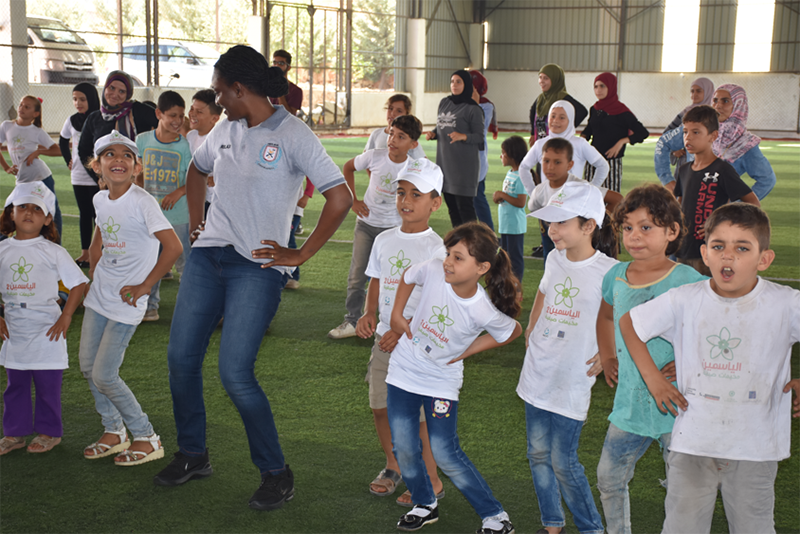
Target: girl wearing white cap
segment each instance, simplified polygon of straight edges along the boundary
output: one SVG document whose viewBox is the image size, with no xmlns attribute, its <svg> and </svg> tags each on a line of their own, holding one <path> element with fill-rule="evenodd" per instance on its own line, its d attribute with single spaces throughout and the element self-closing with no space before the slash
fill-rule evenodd
<svg viewBox="0 0 800 534">
<path fill-rule="evenodd" d="M 87 279 L 65 249 L 57 244 L 59 236 L 54 224 L 55 196 L 41 180 L 18 184 L 7 199 L 0 220 L 0 232 L 13 238 L 0 242 L 0 296 L 5 307 L 5 317 L 0 319 L 0 337 L 3 341 L 0 351 L 0 365 L 5 367 L 8 380 L 4 394 L 3 437 L 0 441 L 0 456 L 26 445 L 26 436 L 35 432 L 36 436 L 26 448 L 30 453 L 44 453 L 60 443 L 63 430 L 61 415 L 61 389 L 63 370 L 68 367 L 66 336 L 73 314 L 80 302 Z M 57 303 L 59 279 L 72 291 L 62 311 Z M 31 400 L 31 381 L 35 384 L 35 414 Z"/>
<path fill-rule="evenodd" d="M 592 386 L 601 370 L 595 327 L 602 296 L 601 291 L 604 275 L 616 262 L 616 240 L 614 231 L 605 211 L 603 196 L 600 190 L 586 182 L 567 182 L 544 207 L 531 215 L 550 223 L 549 234 L 556 248 L 549 256 L 525 333 L 527 349 L 517 393 L 525 402 L 529 461 L 543 525 L 542 534 L 564 533 L 565 518 L 561 502 L 562 496 L 572 514 L 574 523 L 581 533 L 602 533 L 604 528 L 577 452 L 581 431 L 588 412 Z"/>
</svg>

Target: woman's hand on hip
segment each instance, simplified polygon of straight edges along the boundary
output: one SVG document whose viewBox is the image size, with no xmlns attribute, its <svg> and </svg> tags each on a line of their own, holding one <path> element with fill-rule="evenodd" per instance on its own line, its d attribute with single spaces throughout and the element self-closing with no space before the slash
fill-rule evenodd
<svg viewBox="0 0 800 534">
<path fill-rule="evenodd" d="M 273 261 L 263 264 L 261 268 L 267 268 L 275 266 L 299 266 L 308 259 L 303 256 L 302 249 L 291 249 L 280 245 L 276 242 L 271 240 L 262 240 L 261 243 L 268 246 L 264 248 L 253 250 L 251 255 L 255 259 L 267 259 Z"/>
</svg>

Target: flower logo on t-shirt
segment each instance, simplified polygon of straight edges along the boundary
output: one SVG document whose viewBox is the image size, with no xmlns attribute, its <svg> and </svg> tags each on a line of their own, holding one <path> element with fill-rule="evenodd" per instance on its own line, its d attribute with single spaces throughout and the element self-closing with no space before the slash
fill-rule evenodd
<svg viewBox="0 0 800 534">
<path fill-rule="evenodd" d="M 567 277 L 564 283 L 555 284 L 554 289 L 556 292 L 554 304 L 557 306 L 562 304 L 568 308 L 572 308 L 574 303 L 573 300 L 579 293 L 580 289 L 573 286 L 571 278 Z"/>
<path fill-rule="evenodd" d="M 405 257 L 403 251 L 400 249 L 397 255 L 389 258 L 389 262 L 391 266 L 391 276 L 395 276 L 401 274 L 411 263 L 411 259 Z"/>
<path fill-rule="evenodd" d="M 741 342 L 741 338 L 732 338 L 729 330 L 725 327 L 723 327 L 719 334 L 709 336 L 705 339 L 713 346 L 710 350 L 710 358 L 714 359 L 720 356 L 727 360 L 732 360 L 734 356 L 733 351 L 734 348 L 738 347 Z"/>
<path fill-rule="evenodd" d="M 12 140 L 15 145 L 18 146 L 23 144 L 25 140 L 22 136 L 17 136 Z"/>
<path fill-rule="evenodd" d="M 393 177 L 389 172 L 388 174 L 384 175 L 379 178 L 380 182 L 380 186 L 387 189 L 391 189 L 391 185 Z"/>
<path fill-rule="evenodd" d="M 444 307 L 440 308 L 436 306 L 432 306 L 433 315 L 429 319 L 429 323 L 436 326 L 442 334 L 447 326 L 451 326 L 455 323 L 449 316 L 448 306 L 446 304 Z"/>
<path fill-rule="evenodd" d="M 12 282 L 22 281 L 23 282 L 28 282 L 29 278 L 28 273 L 33 269 L 33 264 L 26 263 L 25 257 L 20 257 L 17 263 L 11 265 L 10 267 L 13 272 L 13 277 Z"/>
<path fill-rule="evenodd" d="M 120 225 L 116 224 L 112 216 L 109 216 L 107 222 L 101 224 L 101 230 L 107 234 L 107 239 L 115 242 L 119 239 L 116 234 L 120 229 Z"/>
</svg>

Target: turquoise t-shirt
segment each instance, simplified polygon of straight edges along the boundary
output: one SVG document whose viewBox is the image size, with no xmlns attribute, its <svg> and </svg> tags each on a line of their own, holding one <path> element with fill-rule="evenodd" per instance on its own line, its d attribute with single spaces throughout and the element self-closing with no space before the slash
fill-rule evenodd
<svg viewBox="0 0 800 534">
<path fill-rule="evenodd" d="M 519 208 L 511 205 L 507 202 L 503 202 L 498 205 L 498 218 L 499 224 L 498 231 L 500 234 L 513 235 L 526 233 L 527 229 L 527 220 L 524 207 Z M 527 196 L 527 192 L 520 178 L 518 171 L 509 170 L 504 180 L 502 191 L 512 197 L 516 198 L 520 195 Z"/>
<path fill-rule="evenodd" d="M 191 148 L 187 140 L 182 135 L 178 140 L 168 143 L 163 143 L 156 138 L 155 130 L 137 134 L 136 143 L 142 160 L 144 181 L 144 189 L 149 193 L 161 204 L 164 197 L 185 184 L 187 171 L 192 158 Z M 188 205 L 184 194 L 170 210 L 161 210 L 172 226 L 185 225 L 189 223 Z"/>
<path fill-rule="evenodd" d="M 707 279 L 692 268 L 678 263 L 662 278 L 650 284 L 644 285 L 632 285 L 627 280 L 627 269 L 631 262 L 618 263 L 608 271 L 603 280 L 602 291 L 604 300 L 614 308 L 615 341 L 618 363 L 618 379 L 612 413 L 608 416 L 609 421 L 622 430 L 631 433 L 656 439 L 663 434 L 671 433 L 675 417 L 669 413 L 665 414 L 658 410 L 655 402 L 628 351 L 619 329 L 619 321 L 622 316 L 638 305 L 649 301 L 673 288 Z M 663 338 L 657 337 L 647 342 L 648 349 L 656 365 L 659 369 L 674 360 L 673 346 Z"/>
</svg>

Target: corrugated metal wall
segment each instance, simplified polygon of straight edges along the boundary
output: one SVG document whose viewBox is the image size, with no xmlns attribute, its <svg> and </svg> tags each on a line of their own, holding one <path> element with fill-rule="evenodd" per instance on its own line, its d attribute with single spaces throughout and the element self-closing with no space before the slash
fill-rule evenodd
<svg viewBox="0 0 800 534">
<path fill-rule="evenodd" d="M 775 11 L 775 18 L 773 34 L 773 42 L 770 71 L 785 72 L 800 72 L 800 0 L 784 1 L 776 2 Z"/>
<path fill-rule="evenodd" d="M 696 71 L 709 72 L 730 71 L 733 67 L 733 57 L 736 17 L 736 0 L 701 0 Z"/>
</svg>

